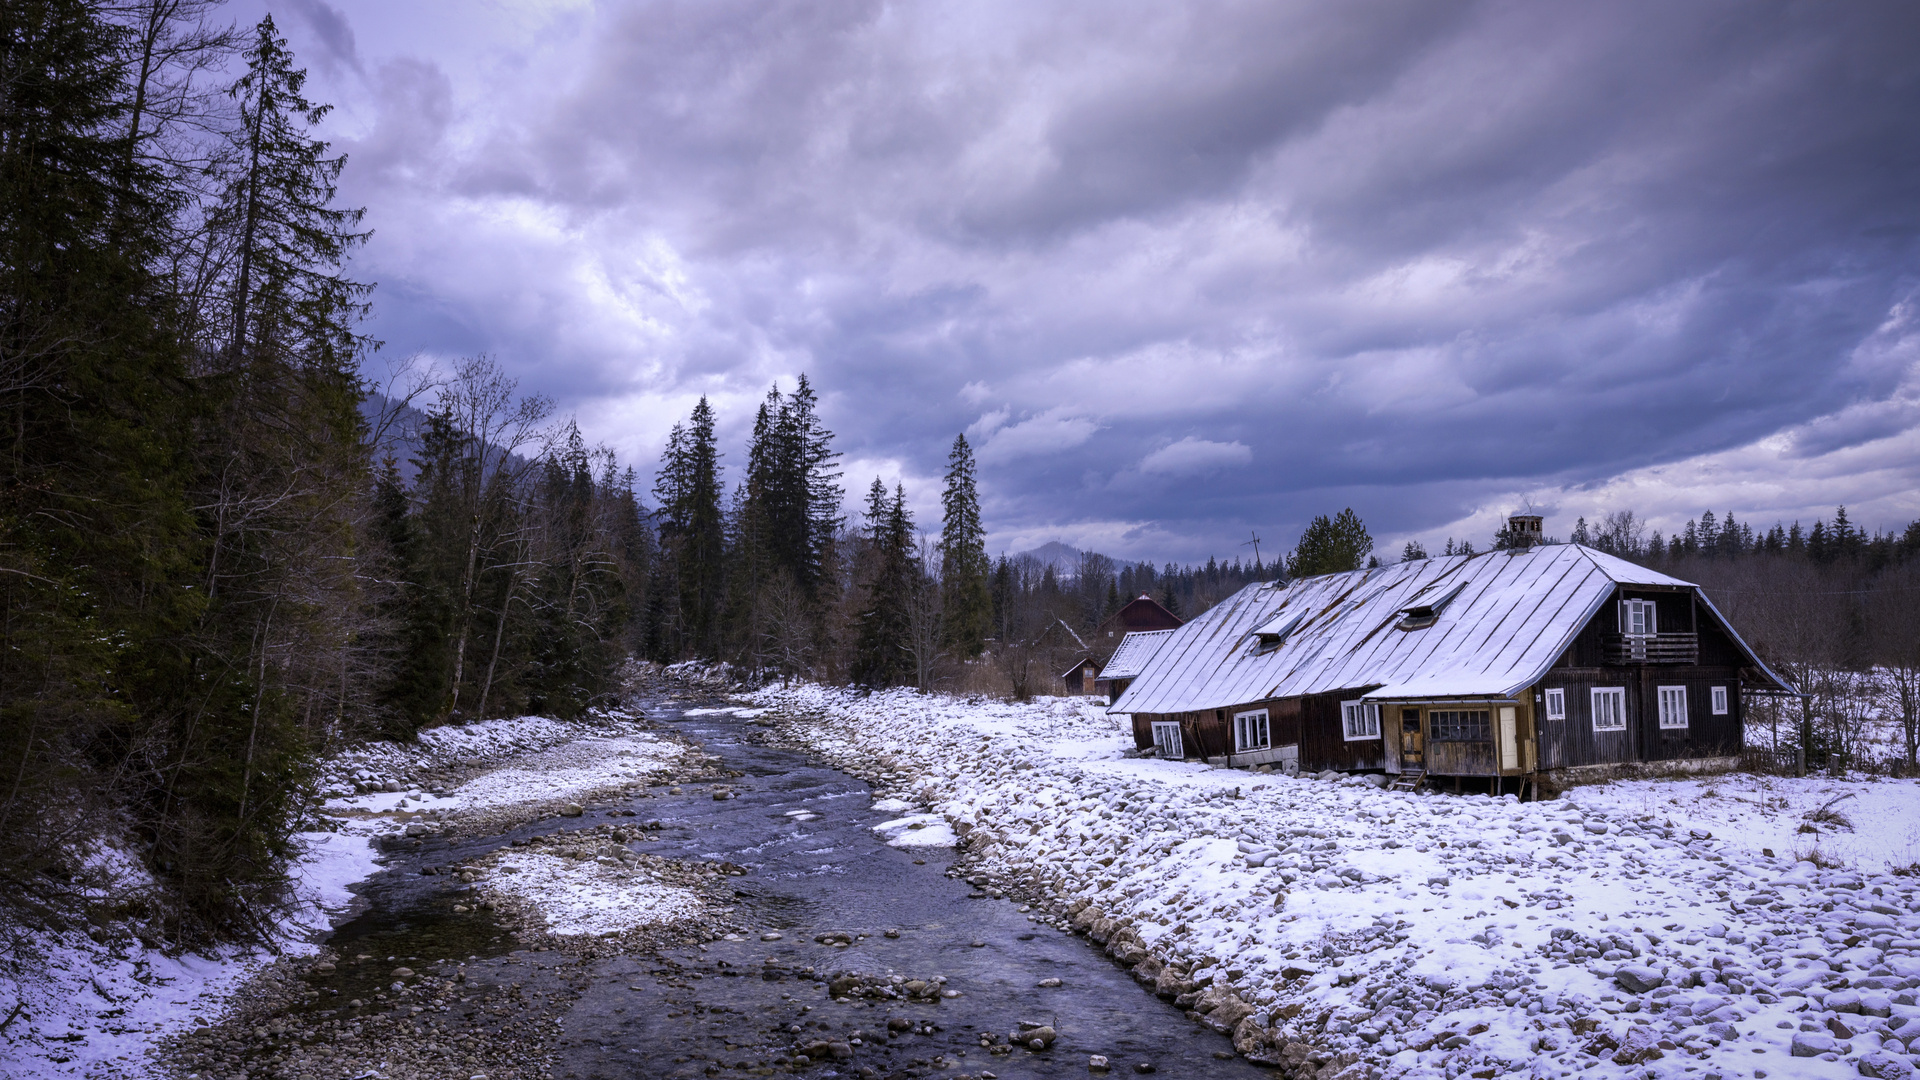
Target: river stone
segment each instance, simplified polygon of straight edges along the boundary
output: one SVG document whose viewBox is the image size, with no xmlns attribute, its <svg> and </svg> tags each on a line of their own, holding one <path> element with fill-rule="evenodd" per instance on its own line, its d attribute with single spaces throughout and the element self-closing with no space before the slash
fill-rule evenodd
<svg viewBox="0 0 1920 1080">
<path fill-rule="evenodd" d="M 852 1049 L 849 1043 L 841 1041 L 816 1040 L 807 1044 L 804 1048 L 805 1055 L 814 1061 L 837 1060 L 849 1060 L 853 1055 Z"/>
<path fill-rule="evenodd" d="M 1822 1054 L 1840 1052 L 1841 1044 L 1831 1036 L 1815 1032 L 1796 1032 L 1792 1040 L 1790 1051 L 1792 1056 L 1805 1058 L 1816 1057 Z"/>
<path fill-rule="evenodd" d="M 1250 1017 L 1255 1008 L 1241 999 L 1230 990 L 1214 999 L 1215 1003 L 1212 1008 L 1204 1011 L 1202 1023 L 1222 1034 L 1232 1034 L 1243 1020 Z M 1210 990 L 1208 997 L 1214 997 Z M 1205 1004 L 1205 997 L 1200 1004 Z"/>
<path fill-rule="evenodd" d="M 1096 1054 L 1091 1054 L 1088 1060 L 1088 1067 L 1091 1072 L 1106 1072 L 1110 1070 L 1110 1062 L 1107 1056 Z"/>
<path fill-rule="evenodd" d="M 1857 1062 L 1857 1069 L 1860 1075 L 1878 1080 L 1913 1080 L 1915 1073 L 1913 1066 L 1906 1060 L 1885 1052 L 1874 1052 L 1864 1056 Z"/>
<path fill-rule="evenodd" d="M 1649 1027 L 1634 1026 L 1628 1033 L 1625 1039 L 1611 1059 L 1616 1064 L 1626 1066 L 1639 1064 L 1662 1057 L 1663 1053 L 1658 1047 L 1659 1035 Z"/>
<path fill-rule="evenodd" d="M 1654 968 L 1644 965 L 1627 964 L 1620 967 L 1614 972 L 1614 978 L 1617 984 L 1630 993 L 1639 994 L 1648 992 L 1664 984 L 1666 980 L 1664 976 Z"/>
<path fill-rule="evenodd" d="M 561 808 L 560 812 L 560 816 L 575 818 L 583 816 L 584 812 L 584 807 L 576 803 L 570 803 Z"/>
<path fill-rule="evenodd" d="M 1232 1033 L 1232 1040 L 1235 1051 L 1250 1060 L 1260 1064 L 1277 1065 L 1279 1046 L 1269 1030 L 1263 1027 L 1254 1016 L 1248 1015 L 1239 1021 Z"/>
<path fill-rule="evenodd" d="M 413 977 L 415 973 L 412 969 L 402 966 L 394 969 L 390 975 L 394 978 L 406 978 Z"/>
<path fill-rule="evenodd" d="M 1154 989 L 1159 996 L 1166 998 L 1175 997 L 1191 989 L 1191 985 L 1177 969 L 1168 966 L 1162 970 L 1155 980 Z"/>
</svg>

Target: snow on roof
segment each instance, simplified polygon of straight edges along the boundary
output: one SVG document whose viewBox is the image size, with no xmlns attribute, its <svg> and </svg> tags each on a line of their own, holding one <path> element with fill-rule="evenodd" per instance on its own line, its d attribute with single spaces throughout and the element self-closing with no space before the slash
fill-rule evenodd
<svg viewBox="0 0 1920 1080">
<path fill-rule="evenodd" d="M 1522 551 L 1431 558 L 1361 571 L 1299 579 L 1285 586 L 1269 583 L 1249 585 L 1167 636 L 1111 711 L 1165 715 L 1335 690 L 1377 687 L 1365 696 L 1377 698 L 1510 697 L 1539 679 L 1621 584 L 1699 590 L 1692 584 L 1580 545 L 1550 545 Z M 1447 600 L 1425 628 L 1401 630 L 1410 609 L 1429 607 Z M 1709 603 L 1704 606 L 1756 666 L 1785 687 L 1751 652 Z M 1274 645 L 1271 636 L 1296 616 L 1301 620 Z"/>
<path fill-rule="evenodd" d="M 1136 678 L 1158 650 L 1176 630 L 1168 629 L 1155 631 L 1136 631 L 1127 633 L 1112 656 L 1097 675 L 1101 679 Z"/>
</svg>

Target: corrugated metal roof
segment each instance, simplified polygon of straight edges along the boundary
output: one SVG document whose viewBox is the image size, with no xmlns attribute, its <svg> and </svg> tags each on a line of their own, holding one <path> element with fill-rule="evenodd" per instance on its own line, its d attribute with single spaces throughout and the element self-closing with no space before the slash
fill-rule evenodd
<svg viewBox="0 0 1920 1080">
<path fill-rule="evenodd" d="M 1692 584 L 1579 545 L 1551 545 L 1528 550 L 1433 558 L 1366 570 L 1297 580 L 1287 585 L 1251 584 L 1168 635 L 1111 711 L 1161 714 L 1192 711 L 1342 689 L 1379 687 L 1366 696 L 1381 698 L 1511 696 L 1542 676 L 1620 584 L 1698 589 Z M 1397 628 L 1406 610 L 1438 602 L 1457 590 L 1432 624 L 1416 631 Z M 1297 615 L 1301 619 L 1280 644 L 1263 653 L 1257 631 L 1283 626 Z M 1761 670 L 1767 670 L 1721 618 L 1722 627 Z"/>
<path fill-rule="evenodd" d="M 1154 631 L 1136 631 L 1127 633 L 1114 653 L 1098 674 L 1099 679 L 1136 678 L 1161 646 L 1177 631 L 1169 629 Z"/>
</svg>

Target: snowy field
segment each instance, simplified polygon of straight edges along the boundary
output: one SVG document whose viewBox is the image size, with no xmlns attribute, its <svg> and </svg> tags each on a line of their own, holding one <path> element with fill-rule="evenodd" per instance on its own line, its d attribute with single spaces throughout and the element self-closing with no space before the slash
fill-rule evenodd
<svg viewBox="0 0 1920 1080">
<path fill-rule="evenodd" d="M 1342 1077 L 1392 1076 L 1906 1077 L 1913 1069 L 1902 1031 L 1919 1047 L 1920 919 L 1914 866 L 1920 789 L 1913 781 L 1727 777 L 1605 784 L 1550 802 L 1383 792 L 1359 780 L 1319 781 L 1128 757 L 1132 736 L 1083 698 L 1010 705 L 895 692 L 862 697 L 830 688 L 797 685 L 748 695 L 821 752 L 851 768 L 919 776 L 905 797 L 968 837 L 968 851 L 994 879 L 1046 895 L 1060 912 L 1077 899 L 1094 905 L 1078 915 L 1111 941 L 1139 941 L 1163 989 L 1182 990 L 1246 1051 L 1270 1056 L 1290 1044 L 1348 1058 Z"/>
<path fill-rule="evenodd" d="M 686 760 L 686 745 L 649 734 L 632 716 L 599 714 L 579 723 L 529 716 L 427 730 L 415 745 L 372 744 L 322 763 L 322 787 L 329 798 L 316 822 L 330 828 L 296 837 L 304 854 L 291 869 L 296 895 L 270 949 L 230 949 L 205 957 L 143 944 L 124 928 L 107 927 L 98 941 L 79 930 L 13 934 L 0 976 L 0 1020 L 15 1012 L 0 1039 L 0 1077 L 138 1077 L 148 1075 L 145 1052 L 165 1035 L 218 1017 L 228 996 L 279 954 L 306 956 L 355 900 L 349 886 L 379 871 L 373 842 L 382 835 L 457 827 L 490 828 L 503 819 L 522 818 L 640 784 Z M 118 863 L 116 891 L 140 887 L 138 864 L 109 851 L 100 860 Z M 676 892 L 657 891 L 648 902 L 676 911 L 684 904 Z M 528 887 L 537 891 L 540 874 L 531 874 Z M 562 907 L 562 917 L 589 916 Z"/>
</svg>

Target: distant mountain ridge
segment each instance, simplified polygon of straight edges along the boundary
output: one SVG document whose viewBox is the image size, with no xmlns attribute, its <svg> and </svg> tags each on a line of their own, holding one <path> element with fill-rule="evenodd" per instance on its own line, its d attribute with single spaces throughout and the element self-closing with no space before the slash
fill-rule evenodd
<svg viewBox="0 0 1920 1080">
<path fill-rule="evenodd" d="M 1011 557 L 1016 559 L 1031 558 L 1044 565 L 1052 566 L 1058 576 L 1073 577 L 1078 573 L 1082 550 L 1059 541 L 1052 541 L 1031 550 L 1015 553 Z M 1108 557 L 1112 563 L 1115 572 L 1140 564 L 1136 561 Z"/>
</svg>

